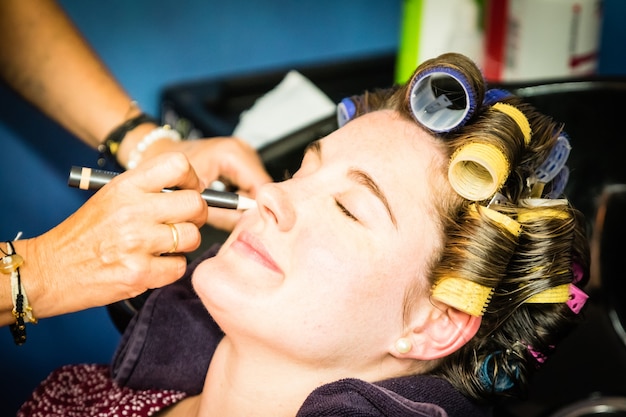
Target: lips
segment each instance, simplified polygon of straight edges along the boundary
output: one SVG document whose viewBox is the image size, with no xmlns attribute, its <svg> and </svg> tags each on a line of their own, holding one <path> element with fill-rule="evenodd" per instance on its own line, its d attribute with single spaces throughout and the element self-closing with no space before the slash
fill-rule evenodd
<svg viewBox="0 0 626 417">
<path fill-rule="evenodd" d="M 237 238 L 231 245 L 232 249 L 242 255 L 254 261 L 275 272 L 282 274 L 283 272 L 270 255 L 263 244 L 255 236 L 248 232 L 242 231 L 237 237 Z"/>
</svg>

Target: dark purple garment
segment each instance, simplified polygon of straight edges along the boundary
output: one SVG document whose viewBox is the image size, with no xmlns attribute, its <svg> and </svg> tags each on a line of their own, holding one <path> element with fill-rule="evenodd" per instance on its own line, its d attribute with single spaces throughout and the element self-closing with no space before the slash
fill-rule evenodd
<svg viewBox="0 0 626 417">
<path fill-rule="evenodd" d="M 114 355 L 111 367 L 111 373 L 116 383 L 135 389 L 175 389 L 193 395 L 201 392 L 212 355 L 223 335 L 217 324 L 213 320 L 193 289 L 191 283 L 191 276 L 197 265 L 203 260 L 215 255 L 219 249 L 217 245 L 212 247 L 190 265 L 183 277 L 174 283 L 152 292 L 139 312 L 129 324 Z"/>
<path fill-rule="evenodd" d="M 296 417 L 350 416 L 373 417 L 486 417 L 492 415 L 489 408 L 477 406 L 450 385 L 447 381 L 433 376 L 422 375 L 390 379 L 372 384 L 358 379 L 344 379 L 319 387 L 307 397 Z"/>
<path fill-rule="evenodd" d="M 154 291 L 126 330 L 113 360 L 112 373 L 115 383 L 136 390 L 158 389 L 182 391 L 192 395 L 201 392 L 208 367 L 215 349 L 223 334 L 206 310 L 192 288 L 190 279 L 194 269 L 201 261 L 214 255 L 220 247 L 213 247 L 202 256 L 191 264 L 185 276 L 175 283 Z M 321 386 L 312 392 L 303 404 L 297 417 L 340 416 L 360 416 L 419 417 L 423 416 L 476 417 L 490 416 L 490 411 L 473 403 L 450 385 L 447 381 L 432 376 L 420 375 L 390 379 L 373 384 L 357 379 L 345 379 Z"/>
</svg>

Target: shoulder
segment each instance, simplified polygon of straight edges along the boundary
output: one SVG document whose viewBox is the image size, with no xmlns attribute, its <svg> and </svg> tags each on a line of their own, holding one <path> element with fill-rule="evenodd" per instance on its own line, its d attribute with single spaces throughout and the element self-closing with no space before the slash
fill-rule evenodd
<svg viewBox="0 0 626 417">
<path fill-rule="evenodd" d="M 479 405 L 468 398 L 455 388 L 446 380 L 442 378 L 430 375 L 415 375 L 413 376 L 401 377 L 385 380 L 375 384 L 386 388 L 409 400 L 417 402 L 426 402 L 438 405 L 444 409 L 450 417 L 485 417 L 491 415 L 491 408 Z"/>
<path fill-rule="evenodd" d="M 448 382 L 442 379 L 430 376 L 411 376 L 391 379 L 375 383 L 371 383 L 356 379 L 345 379 L 321 386 L 312 392 L 303 404 L 297 416 L 299 417 L 324 415 L 343 416 L 350 416 L 355 415 L 377 417 L 419 417 L 423 416 L 436 417 L 485 417 L 490 415 L 489 410 L 474 404 L 451 386 Z"/>
</svg>

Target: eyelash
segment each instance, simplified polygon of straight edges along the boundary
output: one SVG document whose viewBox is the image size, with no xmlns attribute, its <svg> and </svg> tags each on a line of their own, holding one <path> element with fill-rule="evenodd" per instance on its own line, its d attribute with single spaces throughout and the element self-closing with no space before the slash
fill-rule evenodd
<svg viewBox="0 0 626 417">
<path fill-rule="evenodd" d="M 335 200 L 337 206 L 344 215 L 354 221 L 358 221 L 358 219 L 337 200 Z"/>
<path fill-rule="evenodd" d="M 350 211 L 337 200 L 335 200 L 337 206 L 344 215 L 350 219 L 354 221 L 359 221 Z M 292 178 L 292 174 L 289 170 L 285 170 L 283 173 L 283 180 L 288 180 Z"/>
</svg>

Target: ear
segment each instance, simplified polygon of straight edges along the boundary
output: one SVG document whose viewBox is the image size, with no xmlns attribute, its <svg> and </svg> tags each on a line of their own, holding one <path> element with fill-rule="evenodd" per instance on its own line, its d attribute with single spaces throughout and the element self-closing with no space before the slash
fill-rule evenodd
<svg viewBox="0 0 626 417">
<path fill-rule="evenodd" d="M 481 323 L 481 317 L 471 315 L 444 304 L 438 302 L 429 305 L 429 314 L 416 314 L 413 322 L 409 329 L 411 333 L 404 336 L 411 344 L 411 349 L 403 354 L 394 349 L 394 357 L 409 358 L 421 360 L 431 360 L 447 356 L 458 350 L 476 334 Z"/>
</svg>

